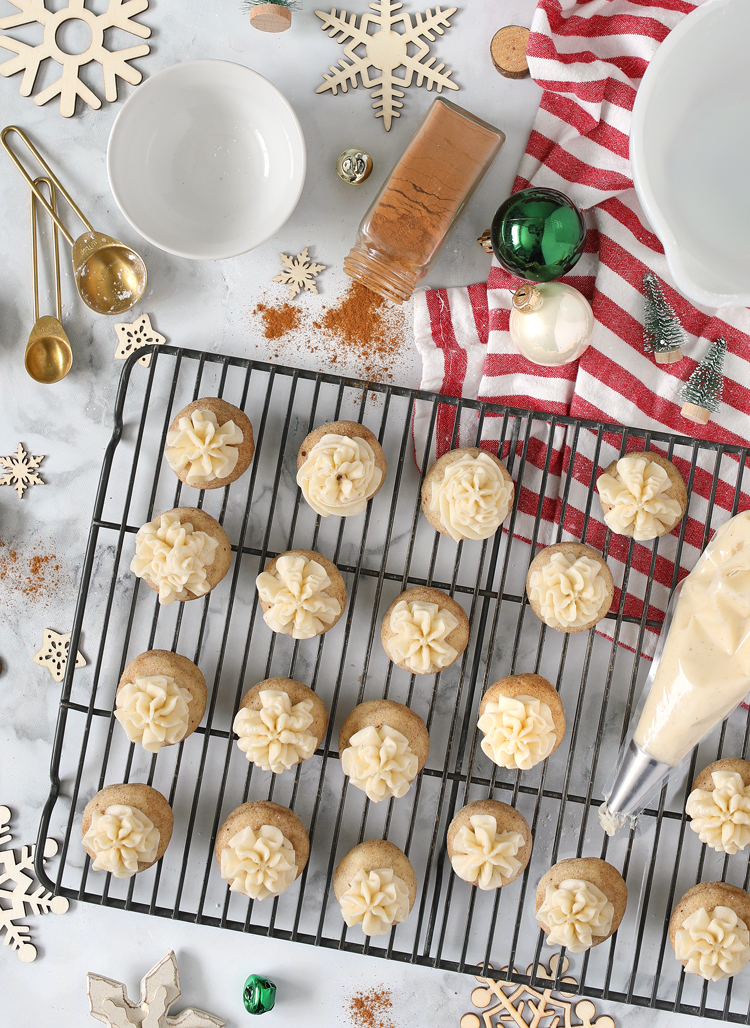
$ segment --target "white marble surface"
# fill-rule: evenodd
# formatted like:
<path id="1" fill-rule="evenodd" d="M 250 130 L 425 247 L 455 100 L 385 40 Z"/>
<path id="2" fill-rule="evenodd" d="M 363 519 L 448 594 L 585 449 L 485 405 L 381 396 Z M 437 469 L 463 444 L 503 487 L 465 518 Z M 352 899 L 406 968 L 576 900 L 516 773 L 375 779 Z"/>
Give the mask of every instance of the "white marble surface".
<path id="1" fill-rule="evenodd" d="M 388 135 L 371 114 L 368 94 L 360 88 L 335 97 L 314 95 L 324 69 L 339 58 L 342 49 L 322 32 L 310 4 L 294 15 L 293 31 L 274 37 L 251 30 L 236 1 L 206 4 L 196 0 L 154 0 L 142 20 L 152 27 L 152 54 L 138 63 L 145 77 L 179 60 L 208 57 L 239 61 L 267 76 L 289 97 L 301 120 L 308 147 L 308 176 L 303 196 L 293 216 L 276 237 L 246 256 L 218 264 L 193 263 L 163 254 L 135 236 L 119 214 L 108 190 L 105 166 L 106 140 L 119 104 L 80 110 L 72 120 L 61 119 L 54 102 L 41 110 L 18 93 L 20 78 L 0 81 L 0 120 L 27 128 L 98 228 L 135 244 L 149 268 L 149 293 L 136 313 L 150 311 L 155 327 L 176 344 L 242 355 L 271 356 L 252 311 L 258 301 L 282 302 L 284 289 L 268 282 L 276 270 L 278 251 L 295 252 L 310 244 L 314 258 L 329 267 L 320 280 L 321 297 L 301 297 L 300 304 L 314 315 L 318 302 L 334 300 L 346 287 L 341 265 L 361 216 L 433 97 L 423 89 L 408 90 L 403 115 Z M 33 553 L 56 555 L 55 586 L 33 596 L 23 592 L 12 572 L 0 580 L 0 802 L 12 807 L 14 842 L 32 842 L 48 786 L 48 767 L 60 688 L 31 661 L 45 627 L 68 631 L 102 454 L 111 431 L 113 399 L 120 367 L 112 358 L 116 343 L 111 321 L 94 315 L 77 300 L 67 267 L 64 278 L 64 322 L 74 348 L 74 369 L 64 382 L 48 389 L 34 384 L 23 370 L 23 346 L 31 324 L 28 206 L 23 184 L 4 155 L 0 155 L 0 399 L 2 403 L 0 454 L 12 453 L 20 439 L 31 453 L 47 455 L 41 469 L 47 486 L 30 490 L 21 502 L 10 489 L 0 489 L 0 557 L 5 568 L 12 550 L 26 569 Z M 126 982 L 133 996 L 143 973 L 171 947 L 178 953 L 185 1001 L 223 1016 L 232 1027 L 248 1022 L 239 993 L 249 972 L 265 973 L 279 984 L 279 1004 L 263 1025 L 302 1024 L 312 1028 L 349 1023 L 346 1007 L 354 991 L 384 986 L 393 992 L 393 1028 L 422 1024 L 453 1027 L 470 1007 L 471 978 L 78 904 L 66 916 L 32 920 L 39 960 L 24 966 L 7 950 L 0 950 L 0 1022 L 7 1028 L 38 1024 L 72 1028 L 88 1022 L 83 976 L 89 969 Z M 462 88 L 450 97 L 506 131 L 507 142 L 427 282 L 444 286 L 484 279 L 489 261 L 474 242 L 510 188 L 538 103 L 539 91 L 532 82 L 501 79 L 491 66 L 487 49 L 492 32 L 505 23 L 529 24 L 535 0 L 474 0 L 457 13 L 453 28 L 433 46 Z M 371 180 L 358 190 L 345 187 L 332 172 L 337 153 L 354 142 L 369 150 L 376 164 Z M 608 1006 L 619 1025 L 687 1025 L 685 1018 Z M 393 375 L 402 385 L 418 384 L 418 358 L 407 335 Z M 316 368 L 316 354 L 306 350 L 283 351 L 279 359 Z M 337 370 L 358 374 L 343 354 Z M 10 4 L 0 0 L 0 15 L 14 12 Z M 91 68 L 87 79 L 98 86 L 98 72 Z M 13 33 L 31 42 L 32 29 Z M 121 101 L 134 88 L 121 85 Z"/>

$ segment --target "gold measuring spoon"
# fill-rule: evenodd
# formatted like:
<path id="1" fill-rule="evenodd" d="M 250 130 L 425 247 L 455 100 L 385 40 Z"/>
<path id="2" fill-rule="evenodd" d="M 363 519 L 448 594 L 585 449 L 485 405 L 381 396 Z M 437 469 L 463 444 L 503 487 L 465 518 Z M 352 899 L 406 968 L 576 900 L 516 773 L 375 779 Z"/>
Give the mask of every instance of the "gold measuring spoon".
<path id="1" fill-rule="evenodd" d="M 77 289 L 84 303 L 97 313 L 111 315 L 121 314 L 131 309 L 139 302 L 146 288 L 147 274 L 143 260 L 134 250 L 110 236 L 96 232 L 23 131 L 16 126 L 6 126 L 0 134 L 0 142 L 36 196 L 72 247 L 73 271 Z M 86 228 L 85 232 L 75 240 L 36 185 L 5 137 L 13 132 L 19 135 L 63 197 Z"/>
<path id="2" fill-rule="evenodd" d="M 72 353 L 70 343 L 61 323 L 62 311 L 58 229 L 53 222 L 53 239 L 56 317 L 39 315 L 37 220 L 37 196 L 33 191 L 31 198 L 32 262 L 34 313 L 35 322 L 27 342 L 24 361 L 27 372 L 37 382 L 43 384 L 53 384 L 62 380 L 69 373 L 72 363 Z M 33 184 L 37 190 L 42 182 L 49 187 L 51 209 L 56 213 L 55 191 L 52 181 L 41 175 Z"/>

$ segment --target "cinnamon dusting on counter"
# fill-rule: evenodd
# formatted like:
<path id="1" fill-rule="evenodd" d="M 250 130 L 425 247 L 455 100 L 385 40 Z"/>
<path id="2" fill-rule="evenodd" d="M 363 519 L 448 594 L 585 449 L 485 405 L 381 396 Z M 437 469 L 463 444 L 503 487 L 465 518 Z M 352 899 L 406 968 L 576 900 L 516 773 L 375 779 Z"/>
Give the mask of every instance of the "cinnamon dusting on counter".
<path id="1" fill-rule="evenodd" d="M 348 1007 L 351 1023 L 357 1028 L 395 1028 L 388 1012 L 392 1009 L 391 992 L 384 988 L 355 993 L 349 1001 Z"/>
<path id="2" fill-rule="evenodd" d="M 46 603 L 58 594 L 61 584 L 62 570 L 56 555 L 44 551 L 40 544 L 35 544 L 27 553 L 12 549 L 0 539 L 0 599 L 21 598 L 33 603 Z"/>

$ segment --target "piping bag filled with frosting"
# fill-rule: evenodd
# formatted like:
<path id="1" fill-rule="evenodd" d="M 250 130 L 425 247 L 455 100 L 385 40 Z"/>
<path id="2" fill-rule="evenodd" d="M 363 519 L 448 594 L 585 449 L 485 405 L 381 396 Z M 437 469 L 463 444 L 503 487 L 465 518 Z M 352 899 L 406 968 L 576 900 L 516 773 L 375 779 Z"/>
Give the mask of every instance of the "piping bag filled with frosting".
<path id="1" fill-rule="evenodd" d="M 705 549 L 692 572 L 673 593 L 652 666 L 645 686 L 635 731 L 621 747 L 612 786 L 598 815 L 603 828 L 610 835 L 643 810 L 685 756 L 744 699 L 750 689 L 750 511 L 740 513 L 721 526 Z"/>

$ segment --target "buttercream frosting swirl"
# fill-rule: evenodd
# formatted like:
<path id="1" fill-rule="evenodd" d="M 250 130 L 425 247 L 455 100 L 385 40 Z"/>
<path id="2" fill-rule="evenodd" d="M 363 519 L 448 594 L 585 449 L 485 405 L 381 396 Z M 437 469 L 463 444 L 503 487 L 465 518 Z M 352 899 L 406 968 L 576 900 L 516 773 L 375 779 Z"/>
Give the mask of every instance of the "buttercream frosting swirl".
<path id="1" fill-rule="evenodd" d="M 539 605 L 541 618 L 549 627 L 578 628 L 592 621 L 598 614 L 606 596 L 607 589 L 600 562 L 586 555 L 577 558 L 558 551 L 553 554 L 548 562 L 532 572 L 530 579 L 530 599 Z"/>
<path id="2" fill-rule="evenodd" d="M 181 522 L 178 512 L 166 512 L 156 520 L 141 526 L 136 537 L 136 551 L 129 569 L 140 578 L 147 577 L 158 589 L 160 604 L 169 605 L 177 600 L 185 600 L 190 592 L 197 597 L 210 591 L 206 569 L 213 563 L 219 542 L 206 532 L 194 531 L 191 522 Z"/>
<path id="3" fill-rule="evenodd" d="M 189 722 L 189 704 L 192 698 L 191 693 L 178 685 L 173 677 L 165 675 L 150 675 L 125 684 L 117 693 L 115 716 L 122 726 L 130 742 L 139 743 L 149 752 L 158 753 L 161 747 L 176 744 L 184 738 Z"/>
<path id="4" fill-rule="evenodd" d="M 375 494 L 382 480 L 382 471 L 376 464 L 372 448 L 365 439 L 329 433 L 324 435 L 311 449 L 305 461 L 297 472 L 297 482 L 308 504 L 319 514 L 324 517 L 331 515 L 347 516 L 360 514 L 364 510 L 369 499 Z"/>
<path id="5" fill-rule="evenodd" d="M 103 870 L 111 873 L 117 878 L 128 878 L 137 873 L 139 862 L 151 863 L 156 859 L 160 837 L 159 831 L 148 817 L 141 811 L 129 805 L 112 804 L 103 811 L 93 811 L 91 825 L 82 839 L 95 854 L 92 866 L 93 870 Z"/>
<path id="6" fill-rule="evenodd" d="M 288 889 L 297 877 L 296 854 L 292 844 L 276 826 L 263 825 L 256 831 L 247 826 L 231 837 L 221 854 L 221 877 L 230 884 L 230 891 L 238 892 L 256 901 L 279 895 Z"/>
<path id="7" fill-rule="evenodd" d="M 710 791 L 695 789 L 689 795 L 686 806 L 686 812 L 691 819 L 690 826 L 699 836 L 700 840 L 711 848 L 732 855 L 745 848 L 750 842 L 750 788 L 744 786 L 742 776 L 736 772 L 718 770 L 711 773 L 714 788 Z"/>
<path id="8" fill-rule="evenodd" d="M 514 878 L 521 868 L 521 862 L 516 858 L 525 841 L 520 832 L 497 831 L 497 820 L 493 815 L 477 814 L 469 816 L 470 826 L 463 825 L 459 828 L 453 841 L 451 863 L 455 872 L 461 879 L 487 892 L 502 887 L 503 881 Z"/>
<path id="9" fill-rule="evenodd" d="M 339 899 L 343 917 L 348 927 L 360 924 L 365 935 L 374 936 L 387 934 L 393 926 L 406 920 L 409 912 L 409 891 L 405 883 L 389 868 L 367 871 L 363 869 L 357 873 Z"/>
<path id="10" fill-rule="evenodd" d="M 603 514 L 605 522 L 614 533 L 624 534 L 632 528 L 632 537 L 639 541 L 652 540 L 673 526 L 682 513 L 679 501 L 666 495 L 671 485 L 668 473 L 660 464 L 641 456 L 625 456 L 616 461 L 617 476 L 603 473 L 596 482 L 600 497 L 611 508 Z"/>
<path id="11" fill-rule="evenodd" d="M 695 974 L 707 980 L 716 981 L 733 976 L 745 967 L 750 959 L 750 933 L 744 921 L 740 919 L 732 908 L 718 905 L 709 912 L 702 906 L 685 919 L 681 928 L 675 932 L 674 948 L 677 959 L 683 963 L 687 972 Z"/>
<path id="12" fill-rule="evenodd" d="M 482 751 L 497 765 L 505 768 L 528 770 L 549 756 L 555 746 L 556 735 L 550 706 L 537 698 L 525 695 L 518 695 L 512 698 L 501 694 L 487 702 L 483 713 L 478 722 L 478 728 L 484 735 L 481 744 Z"/>
<path id="13" fill-rule="evenodd" d="M 408 791 L 411 783 L 418 773 L 418 758 L 410 749 L 408 739 L 395 729 L 385 725 L 379 728 L 367 726 L 350 737 L 349 745 L 341 754 L 342 769 L 353 785 L 364 792 L 373 803 L 390 798 L 402 798 Z"/>
<path id="14" fill-rule="evenodd" d="M 557 887 L 547 885 L 544 902 L 537 912 L 537 919 L 547 930 L 547 944 L 565 946 L 572 953 L 585 952 L 599 939 L 605 938 L 610 934 L 614 913 L 613 905 L 599 888 L 590 882 L 578 879 L 566 879 Z"/>
<path id="15" fill-rule="evenodd" d="M 475 457 L 468 453 L 447 465 L 441 481 L 432 481 L 430 510 L 439 515 L 441 522 L 451 537 L 457 542 L 463 539 L 482 540 L 494 534 L 505 519 L 512 503 L 514 491 L 513 483 L 506 478 L 499 467 L 488 454 L 481 452 Z"/>
<path id="16" fill-rule="evenodd" d="M 386 646 L 389 656 L 395 663 L 406 664 L 414 674 L 427 674 L 432 667 L 443 668 L 453 663 L 458 655 L 457 650 L 447 642 L 447 638 L 458 626 L 459 622 L 449 610 L 431 602 L 400 600 L 390 613 L 390 628 L 393 634 L 388 640 Z"/>
<path id="17" fill-rule="evenodd" d="M 284 690 L 259 690 L 260 710 L 241 708 L 234 717 L 233 730 L 239 737 L 238 746 L 250 762 L 263 769 L 279 774 L 312 756 L 317 746 L 317 738 L 307 730 L 313 721 L 313 701 L 307 698 L 293 705 L 289 696 Z"/>
<path id="18" fill-rule="evenodd" d="M 290 635 L 297 640 L 311 638 L 323 632 L 334 622 L 341 612 L 341 606 L 337 599 L 326 592 L 332 582 L 322 565 L 301 555 L 282 555 L 276 560 L 275 573 L 263 572 L 255 579 L 261 601 L 271 606 L 264 613 L 264 621 L 274 631 Z"/>
<path id="19" fill-rule="evenodd" d="M 219 426 L 216 414 L 212 411 L 199 409 L 179 419 L 177 428 L 167 433 L 165 455 L 170 466 L 176 473 L 187 468 L 186 481 L 189 486 L 199 481 L 210 481 L 227 478 L 235 469 L 238 458 L 238 447 L 244 440 L 243 432 L 231 420 Z"/>

